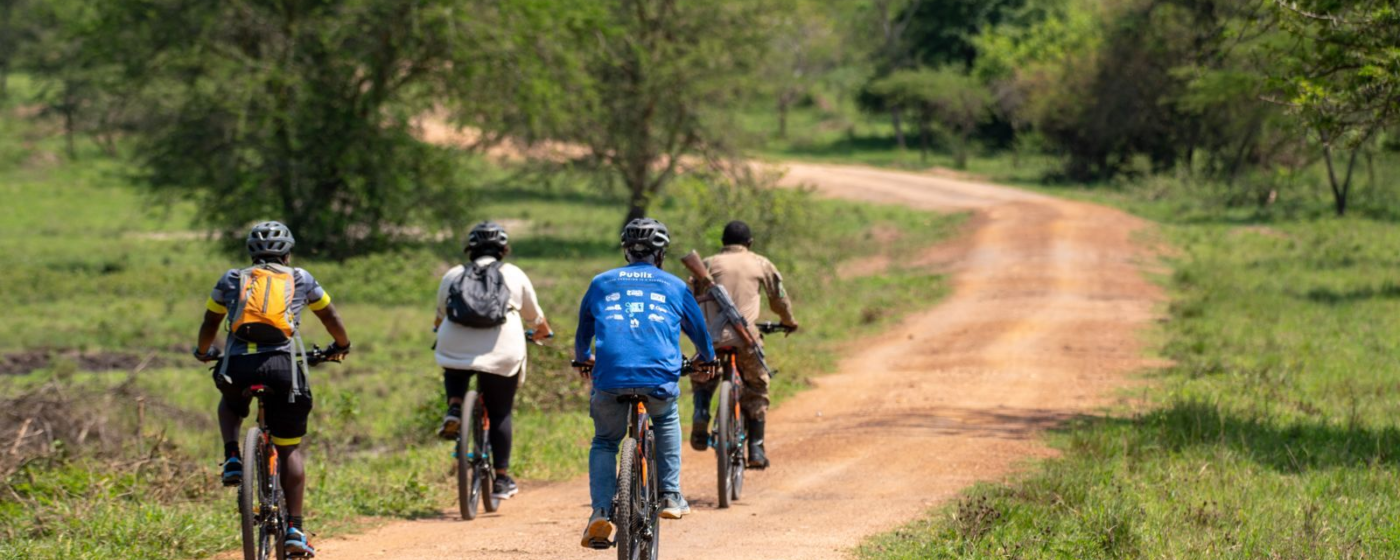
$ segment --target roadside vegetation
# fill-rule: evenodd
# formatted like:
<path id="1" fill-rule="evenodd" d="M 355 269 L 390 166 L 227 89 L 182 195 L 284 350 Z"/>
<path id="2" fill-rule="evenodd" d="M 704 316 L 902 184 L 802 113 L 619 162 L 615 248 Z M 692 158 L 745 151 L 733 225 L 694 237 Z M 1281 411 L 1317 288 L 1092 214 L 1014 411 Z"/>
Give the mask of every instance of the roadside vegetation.
<path id="1" fill-rule="evenodd" d="M 0 302 L 20 320 L 0 322 L 0 558 L 195 558 L 238 547 L 234 495 L 217 486 L 220 448 L 213 415 L 217 397 L 207 371 L 187 355 L 207 292 L 221 272 L 244 261 L 199 226 L 192 203 L 156 198 L 133 182 L 134 168 L 80 136 L 70 160 L 56 121 L 17 119 L 23 101 L 6 106 L 0 118 L 0 189 L 7 201 L 0 210 L 0 251 L 9 263 L 0 274 Z M 460 238 L 425 228 L 420 240 L 386 251 L 340 261 L 298 257 L 332 293 L 357 345 L 345 364 L 319 367 L 311 375 L 316 401 L 309 438 L 309 525 L 323 536 L 353 529 L 378 517 L 436 516 L 453 502 L 450 447 L 429 437 L 441 416 L 440 378 L 431 354 L 432 299 L 441 273 L 461 259 Z M 835 271 L 856 258 L 913 253 L 953 234 L 959 219 L 894 208 L 820 200 L 800 190 L 751 190 L 697 177 L 683 178 L 652 210 L 679 235 L 668 268 L 678 273 L 678 254 L 693 248 L 712 253 L 725 219 L 749 219 L 760 236 L 756 247 L 770 255 L 786 274 L 804 332 L 770 341 L 779 399 L 801 389 L 811 377 L 831 368 L 842 342 L 888 325 L 911 306 L 943 291 L 942 279 L 931 271 L 893 267 L 876 274 L 839 276 Z M 550 163 L 501 166 L 464 154 L 456 155 L 480 180 L 459 194 L 474 202 L 459 221 L 494 218 L 511 228 L 515 262 L 531 274 L 558 335 L 547 347 L 531 347 L 531 370 L 519 400 L 514 471 L 524 481 L 561 480 L 584 473 L 591 427 L 586 414 L 586 388 L 568 368 L 577 302 L 592 275 L 622 262 L 616 248 L 617 209 L 625 205 L 625 192 L 599 192 L 585 172 Z M 307 342 L 330 342 L 315 320 L 307 322 Z M 28 80 L 11 78 L 11 94 L 23 100 Z"/>
<path id="2" fill-rule="evenodd" d="M 1400 469 L 1395 450 L 1399 444 L 1396 353 L 1400 332 L 1400 294 L 1394 275 L 1400 267 L 1400 231 L 1391 220 L 1333 217 L 1270 219 L 1246 212 L 1180 213 L 1179 205 L 1089 194 L 1159 220 L 1173 271 L 1164 281 L 1172 294 L 1159 350 L 1173 365 L 1147 374 L 1148 388 L 1132 392 L 1136 405 L 1078 419 L 1049 436 L 1062 457 L 1041 462 L 1006 484 L 982 484 L 923 520 L 866 542 L 861 551 L 864 558 L 1390 558 L 1400 553 L 1394 521 L 1400 517 Z"/>

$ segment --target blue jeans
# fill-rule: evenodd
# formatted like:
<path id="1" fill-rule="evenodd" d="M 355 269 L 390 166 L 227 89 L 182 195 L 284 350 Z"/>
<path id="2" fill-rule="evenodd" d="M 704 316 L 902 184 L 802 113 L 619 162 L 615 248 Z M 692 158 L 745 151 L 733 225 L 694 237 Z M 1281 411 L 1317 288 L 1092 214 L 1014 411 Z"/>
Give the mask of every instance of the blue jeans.
<path id="1" fill-rule="evenodd" d="M 589 455 L 589 472 L 591 505 L 594 510 L 602 509 L 611 513 L 617 486 L 617 460 L 620 442 L 626 434 L 628 417 L 631 411 L 628 405 L 616 401 L 617 393 L 594 389 L 590 401 L 590 415 L 594 422 L 595 432 Z M 646 407 L 651 420 L 657 451 L 657 467 L 662 493 L 680 493 L 681 451 L 679 412 L 676 398 L 667 399 L 648 397 Z"/>

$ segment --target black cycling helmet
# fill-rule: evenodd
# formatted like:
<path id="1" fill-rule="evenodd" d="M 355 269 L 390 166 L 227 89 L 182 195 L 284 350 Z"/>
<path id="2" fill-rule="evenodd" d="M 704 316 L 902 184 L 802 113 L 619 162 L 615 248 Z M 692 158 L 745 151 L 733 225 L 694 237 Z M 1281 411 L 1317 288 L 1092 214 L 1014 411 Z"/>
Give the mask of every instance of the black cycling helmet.
<path id="1" fill-rule="evenodd" d="M 649 254 L 664 251 L 670 242 L 668 229 L 662 222 L 649 218 L 639 218 L 631 221 L 624 227 L 621 236 L 621 245 L 628 253 L 637 254 Z"/>
<path id="2" fill-rule="evenodd" d="M 465 252 L 472 252 L 496 250 L 504 249 L 508 245 L 509 237 L 504 228 L 499 224 L 489 221 L 483 221 L 472 228 L 469 233 Z"/>
<path id="3" fill-rule="evenodd" d="M 266 221 L 253 226 L 247 237 L 247 249 L 252 257 L 283 257 L 290 253 L 296 242 L 289 228 L 285 225 L 276 221 Z"/>
<path id="4" fill-rule="evenodd" d="M 725 227 L 722 234 L 722 244 L 727 246 L 730 245 L 747 245 L 751 243 L 753 238 L 749 225 L 742 221 L 735 220 L 728 223 Z"/>

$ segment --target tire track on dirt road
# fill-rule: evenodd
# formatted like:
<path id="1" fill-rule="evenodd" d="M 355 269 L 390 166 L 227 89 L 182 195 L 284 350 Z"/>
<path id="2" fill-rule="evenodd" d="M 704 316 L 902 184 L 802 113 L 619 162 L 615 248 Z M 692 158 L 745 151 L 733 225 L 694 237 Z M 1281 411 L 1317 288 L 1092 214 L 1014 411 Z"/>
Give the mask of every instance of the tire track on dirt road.
<path id="1" fill-rule="evenodd" d="M 685 449 L 683 487 L 695 507 L 692 517 L 663 523 L 662 557 L 670 559 L 844 558 L 866 536 L 906 523 L 975 481 L 1000 479 L 1024 459 L 1052 454 L 1036 437 L 1041 431 L 1112 401 L 1114 389 L 1129 383 L 1127 373 L 1145 366 L 1138 331 L 1152 320 L 1161 291 L 1142 276 L 1152 254 L 1134 238 L 1148 224 L 1121 211 L 982 183 L 853 166 L 789 164 L 788 184 L 812 184 L 822 195 L 902 205 L 941 212 L 970 210 L 976 213 L 963 237 L 939 253 L 951 276 L 951 293 L 935 307 L 913 315 L 889 331 L 855 344 L 837 371 L 770 412 L 771 470 L 748 473 L 744 499 L 728 510 L 715 510 L 714 455 Z M 504 504 L 501 514 L 464 522 L 449 518 L 396 522 L 368 533 L 320 542 L 320 557 L 341 560 L 396 558 L 451 559 L 512 557 L 602 559 L 614 554 L 579 548 L 578 537 L 588 513 L 586 480 L 523 485 L 521 496 Z"/>

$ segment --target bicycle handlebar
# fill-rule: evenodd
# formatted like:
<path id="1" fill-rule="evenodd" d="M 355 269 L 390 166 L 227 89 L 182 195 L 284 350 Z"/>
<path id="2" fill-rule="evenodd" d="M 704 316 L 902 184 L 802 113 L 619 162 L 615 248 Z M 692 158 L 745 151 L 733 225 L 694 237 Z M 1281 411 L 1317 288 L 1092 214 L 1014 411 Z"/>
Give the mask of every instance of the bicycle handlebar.
<path id="1" fill-rule="evenodd" d="M 344 349 L 337 348 L 333 343 L 331 347 L 322 350 L 318 345 L 313 345 L 313 349 L 305 354 L 308 365 L 315 366 L 325 363 L 339 363 L 343 360 L 344 354 L 348 352 L 348 348 Z"/>
<path id="2" fill-rule="evenodd" d="M 768 321 L 766 322 L 759 322 L 756 325 L 760 332 L 766 334 L 771 334 L 779 332 L 788 333 L 794 332 L 795 328 L 776 322 Z"/>

